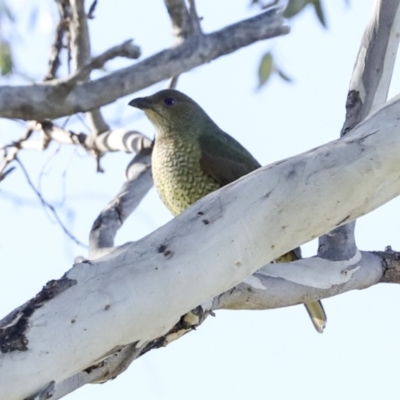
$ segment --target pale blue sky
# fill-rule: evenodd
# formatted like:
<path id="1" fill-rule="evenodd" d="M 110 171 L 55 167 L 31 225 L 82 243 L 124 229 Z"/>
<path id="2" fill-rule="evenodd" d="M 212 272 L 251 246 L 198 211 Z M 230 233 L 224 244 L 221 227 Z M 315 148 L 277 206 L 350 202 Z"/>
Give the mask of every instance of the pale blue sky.
<path id="1" fill-rule="evenodd" d="M 398 380 L 400 321 L 398 310 L 400 290 L 396 285 L 380 285 L 373 288 L 323 300 L 329 321 L 323 336 L 315 333 L 303 306 L 267 311 L 218 312 L 216 318 L 209 318 L 199 329 L 166 348 L 153 351 L 134 363 L 126 373 L 104 385 L 90 385 L 66 397 L 71 400 L 186 399 L 207 400 L 278 399 L 394 399 L 400 397 Z M 199 102 L 218 124 L 248 148 L 263 165 L 307 150 L 337 138 L 344 118 L 344 106 L 350 77 L 360 41 L 373 4 L 372 0 L 352 0 L 349 7 L 344 0 L 325 1 L 329 30 L 324 30 L 317 21 L 311 8 L 291 22 L 291 35 L 254 45 L 189 72 L 180 78 L 178 87 Z M 16 171 L 0 185 L 0 317 L 37 293 L 48 280 L 60 277 L 72 264 L 73 257 L 86 254 L 84 249 L 76 247 L 49 218 L 25 181 L 20 171 Z M 102 162 L 106 174 L 96 174 L 93 159 L 71 147 L 65 147 L 48 163 L 42 186 L 46 198 L 57 203 L 62 199 L 64 185 L 66 190 L 65 207 L 59 210 L 65 222 L 79 239 L 86 242 L 91 225 L 99 212 L 116 193 L 123 182 L 125 169 L 131 155 L 108 154 Z M 133 37 L 146 56 L 172 44 L 170 23 L 161 0 L 133 0 L 100 1 L 95 18 L 89 23 L 93 39 L 93 54 L 98 54 L 111 46 Z M 45 74 L 49 47 L 52 37 L 51 1 L 12 0 L 21 15 L 16 53 L 19 69 L 39 79 Z M 398 229 L 400 202 L 395 200 L 358 221 L 356 236 L 360 249 L 381 250 L 387 245 L 400 249 Z M 172 218 L 153 190 L 117 236 L 117 244 L 141 238 Z M 203 26 L 207 33 L 259 11 L 248 8 L 249 0 L 227 1 L 198 0 L 199 14 L 204 17 Z M 153 129 L 141 113 L 125 105 L 135 94 L 103 109 L 115 128 L 122 126 L 139 130 L 152 137 Z M 295 80 L 292 85 L 274 77 L 262 91 L 256 91 L 258 60 L 267 49 L 272 49 L 283 68 Z M 57 146 L 53 145 L 44 153 L 24 151 L 21 158 L 36 184 L 38 174 Z M 23 125 L 0 120 L 1 143 L 15 138 L 23 132 Z M 31 3 L 40 4 L 42 13 L 34 27 L 27 31 Z M 132 63 L 124 60 L 116 60 L 106 65 L 109 70 Z M 139 94 L 149 94 L 166 87 L 163 81 Z M 313 255 L 317 246 L 313 243 L 303 246 L 303 254 Z M 390 95 L 400 92 L 400 79 L 397 73 Z M 68 127 L 84 130 L 83 126 L 75 122 Z M 65 186 L 61 174 L 66 170 Z"/>

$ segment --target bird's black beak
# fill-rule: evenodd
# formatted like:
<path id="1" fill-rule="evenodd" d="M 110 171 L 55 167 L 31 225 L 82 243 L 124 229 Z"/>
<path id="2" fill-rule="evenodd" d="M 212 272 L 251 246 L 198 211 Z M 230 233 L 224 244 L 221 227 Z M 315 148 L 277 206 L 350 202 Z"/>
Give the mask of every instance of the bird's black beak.
<path id="1" fill-rule="evenodd" d="M 145 97 L 143 98 L 136 98 L 130 101 L 128 104 L 129 105 L 133 107 L 139 108 L 139 109 L 143 110 L 147 109 L 151 107 L 151 102 Z"/>

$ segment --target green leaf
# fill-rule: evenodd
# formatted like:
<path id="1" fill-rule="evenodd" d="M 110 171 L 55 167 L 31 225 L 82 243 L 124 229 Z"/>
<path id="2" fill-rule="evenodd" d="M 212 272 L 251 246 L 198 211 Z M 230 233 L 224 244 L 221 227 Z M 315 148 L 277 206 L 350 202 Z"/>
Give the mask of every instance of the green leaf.
<path id="1" fill-rule="evenodd" d="M 291 18 L 296 15 L 301 11 L 302 11 L 307 4 L 309 2 L 306 0 L 289 0 L 288 4 L 285 10 L 284 11 L 283 16 L 286 18 Z"/>
<path id="2" fill-rule="evenodd" d="M 1 75 L 7 75 L 11 73 L 12 72 L 13 64 L 11 50 L 9 44 L 6 42 L 0 42 L 0 71 Z"/>
<path id="3" fill-rule="evenodd" d="M 289 83 L 292 83 L 293 81 L 293 79 L 286 74 L 281 70 L 275 67 L 275 69 L 279 76 L 285 81 Z"/>
<path id="4" fill-rule="evenodd" d="M 258 87 L 261 88 L 268 80 L 269 79 L 274 68 L 272 54 L 269 52 L 262 57 L 259 67 L 258 73 L 259 83 Z"/>
<path id="5" fill-rule="evenodd" d="M 311 0 L 310 3 L 311 4 L 313 5 L 317 16 L 322 25 L 326 28 L 327 28 L 326 20 L 324 12 L 322 7 L 321 0 Z"/>

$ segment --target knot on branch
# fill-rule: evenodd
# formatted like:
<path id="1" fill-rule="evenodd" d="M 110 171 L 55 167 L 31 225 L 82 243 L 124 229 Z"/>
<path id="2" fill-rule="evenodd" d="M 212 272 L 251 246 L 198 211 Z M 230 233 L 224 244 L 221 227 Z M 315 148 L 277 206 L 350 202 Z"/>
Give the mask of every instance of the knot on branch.
<path id="1" fill-rule="evenodd" d="M 395 283 L 400 284 L 400 253 L 392 250 L 391 246 L 387 246 L 383 252 L 375 252 L 375 254 L 378 254 L 382 259 L 383 274 L 379 282 L 386 283 Z"/>

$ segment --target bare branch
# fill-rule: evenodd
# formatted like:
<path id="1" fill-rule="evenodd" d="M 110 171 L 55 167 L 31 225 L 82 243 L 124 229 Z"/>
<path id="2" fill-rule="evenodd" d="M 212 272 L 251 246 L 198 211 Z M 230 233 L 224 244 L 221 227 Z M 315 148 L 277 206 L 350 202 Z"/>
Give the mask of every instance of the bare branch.
<path id="1" fill-rule="evenodd" d="M 5 169 L 3 168 L 4 171 L 2 172 L 0 172 L 0 182 L 6 178 L 9 174 L 15 170 L 15 167 L 11 167 L 7 169 Z M 1 168 L 1 163 L 0 165 L 0 170 Z"/>
<path id="2" fill-rule="evenodd" d="M 366 28 L 357 57 L 350 84 L 346 105 L 346 118 L 341 131 L 341 136 L 348 132 L 378 107 L 385 103 L 393 72 L 395 60 L 400 39 L 400 0 L 385 1 L 381 0 L 376 0 L 375 9 Z M 335 260 L 348 259 L 355 254 L 356 248 L 354 233 L 356 221 L 355 221 L 340 227 L 319 239 L 319 245 L 318 256 Z"/>
<path id="3" fill-rule="evenodd" d="M 124 57 L 132 59 L 136 59 L 140 57 L 141 52 L 139 46 L 133 45 L 132 40 L 127 40 L 121 44 L 113 47 L 100 55 L 93 58 L 86 64 L 85 64 L 80 68 L 72 75 L 67 79 L 63 81 L 64 85 L 72 87 L 76 85 L 77 83 L 85 81 L 93 70 L 102 68 L 106 62 L 114 58 L 119 57 Z"/>
<path id="4" fill-rule="evenodd" d="M 180 43 L 188 37 L 194 32 L 193 21 L 187 9 L 185 0 L 164 0 L 167 10 L 172 22 L 173 27 L 174 35 L 177 39 L 177 43 Z"/>
<path id="5" fill-rule="evenodd" d="M 0 162 L 0 180 L 4 179 L 8 173 L 9 173 L 14 169 L 11 168 L 5 172 L 6 167 L 13 161 L 16 159 L 18 152 L 21 148 L 25 148 L 28 147 L 28 140 L 34 130 L 34 126 L 29 122 L 27 129 L 23 136 L 17 141 L 7 145 L 0 147 L 0 150 L 3 156 Z M 42 149 L 43 145 L 41 146 L 37 144 L 40 142 L 35 142 L 33 143 Z M 30 147 L 34 149 L 34 146 Z"/>
<path id="6" fill-rule="evenodd" d="M 400 149 L 399 96 L 388 103 L 343 138 L 299 155 L 259 169 L 245 177 L 203 198 L 167 224 L 137 242 L 124 245 L 102 258 L 78 263 L 59 281 L 55 281 L 34 299 L 6 317 L 0 330 L 0 344 L 3 367 L 0 377 L 0 397 L 14 396 L 23 398 L 47 386 L 50 381 L 61 382 L 90 365 L 97 364 L 129 343 L 146 343 L 143 351 L 168 343 L 183 334 L 201 319 L 201 314 L 191 313 L 185 320 L 180 317 L 201 304 L 204 311 L 212 309 L 212 298 L 236 286 L 263 265 L 316 236 L 367 213 L 400 194 L 399 153 Z M 288 264 L 271 264 L 246 284 L 258 290 L 267 287 L 265 297 L 275 284 L 281 287 L 269 301 L 268 307 L 285 306 L 340 293 L 353 287 L 364 288 L 381 281 L 388 268 L 399 270 L 398 262 L 382 265 L 382 256 L 357 252 L 351 259 L 338 262 L 320 259 L 301 260 Z M 20 371 L 25 384 L 21 385 L 12 379 L 15 369 Z M 81 349 L 79 360 L 69 350 L 77 346 Z M 249 229 L 244 230 L 241 215 L 245 215 Z M 258 299 L 253 296 L 251 308 L 262 300 Z M 84 326 L 85 336 L 70 333 L 80 331 Z M 67 284 L 68 288 L 60 293 L 57 288 Z M 101 329 L 109 324 L 119 329 Z M 55 369 L 61 359 L 63 368 Z M 46 296 L 50 288 L 53 296 Z M 22 361 L 25 368 L 18 369 Z"/>
<path id="7" fill-rule="evenodd" d="M 400 0 L 387 1 L 383 0 L 376 0 L 375 5 L 375 9 L 365 30 L 355 64 L 349 88 L 348 99 L 346 106 L 346 120 L 342 129 L 341 135 L 345 134 L 371 113 L 385 103 L 389 89 L 400 39 Z"/>
<path id="8" fill-rule="evenodd" d="M 67 130 L 56 125 L 52 122 L 48 120 L 44 120 L 39 123 L 34 122 L 33 129 L 40 131 L 50 140 L 56 141 L 62 144 L 75 145 L 80 145 L 87 150 L 91 150 L 102 153 L 117 151 L 121 151 L 129 153 L 132 152 L 137 153 L 146 147 L 151 147 L 151 140 L 141 133 L 137 131 L 121 128 L 104 132 L 98 136 L 92 146 L 88 146 L 87 135 L 84 133 Z M 23 143 L 20 147 L 26 148 Z"/>
<path id="9" fill-rule="evenodd" d="M 89 33 L 86 14 L 84 8 L 84 0 L 69 0 L 71 7 L 71 20 L 70 24 L 71 42 L 71 50 L 73 57 L 75 71 L 85 65 L 89 62 L 91 55 Z"/>
<path id="10" fill-rule="evenodd" d="M 96 80 L 78 85 L 72 88 L 61 81 L 57 82 L 51 81 L 31 86 L 3 86 L 0 98 L 0 117 L 42 120 L 55 118 L 80 112 L 89 111 L 110 103 L 121 97 L 135 92 L 160 81 L 180 74 L 217 58 L 235 51 L 258 41 L 287 34 L 289 30 L 280 12 L 276 10 L 271 10 L 207 35 L 191 37 L 175 48 L 162 51 L 133 66 L 119 70 L 109 75 Z"/>
<path id="11" fill-rule="evenodd" d="M 71 34 L 71 50 L 74 55 L 75 67 L 76 72 L 80 70 L 90 63 L 91 53 L 89 30 L 87 22 L 87 18 L 84 7 L 84 0 L 70 0 L 71 8 L 72 9 L 71 16 L 70 30 Z M 90 145 L 98 134 L 107 130 L 110 128 L 108 124 L 105 121 L 99 109 L 88 111 L 87 118 L 91 128 L 91 133 L 88 138 Z M 91 69 L 89 69 L 86 76 L 82 75 L 83 80 L 89 80 Z M 76 78 L 80 76 L 75 73 L 74 76 Z M 71 84 L 74 80 L 73 78 L 70 81 Z M 76 81 L 73 85 L 77 83 Z"/>
<path id="12" fill-rule="evenodd" d="M 201 35 L 202 33 L 201 25 L 200 24 L 200 20 L 201 20 L 198 15 L 196 6 L 195 1 L 196 0 L 188 0 L 189 6 L 189 11 L 193 26 L 194 32 L 197 34 Z"/>
<path id="13" fill-rule="evenodd" d="M 78 245 L 82 247 L 87 248 L 85 244 L 81 242 L 66 228 L 59 216 L 55 208 L 45 200 L 40 192 L 36 188 L 31 180 L 27 171 L 21 161 L 16 157 L 15 160 L 19 165 L 26 178 L 29 185 L 38 197 L 41 202 L 43 206 L 50 210 L 59 225 L 67 236 L 71 239 Z"/>
<path id="14" fill-rule="evenodd" d="M 124 222 L 140 203 L 152 186 L 153 182 L 151 172 L 151 142 L 149 141 L 134 158 L 127 168 L 127 176 L 128 180 L 122 187 L 120 191 L 117 195 L 106 207 L 100 214 L 94 222 L 90 233 L 89 246 L 89 258 L 93 259 L 108 253 L 114 249 L 114 240 L 117 232 Z"/>
<path id="15" fill-rule="evenodd" d="M 87 135 L 81 132 L 77 132 L 69 131 L 58 126 L 47 120 L 36 123 L 35 129 L 43 132 L 47 136 L 49 140 L 54 140 L 62 144 L 69 144 L 80 145 L 84 146 L 86 141 Z"/>
<path id="16" fill-rule="evenodd" d="M 95 147 L 98 151 L 102 152 L 115 151 L 131 152 L 138 153 L 146 149 L 151 148 L 152 142 L 151 140 L 141 133 L 137 131 L 129 130 L 123 128 L 107 131 L 97 137 L 95 143 Z"/>
<path id="17" fill-rule="evenodd" d="M 44 80 L 51 80 L 56 78 L 57 71 L 61 63 L 60 59 L 60 55 L 63 45 L 64 37 L 69 34 L 70 8 L 68 2 L 61 1 L 57 1 L 58 6 L 59 10 L 60 19 L 56 29 L 55 38 L 50 53 L 48 71 L 45 76 Z"/>
<path id="18" fill-rule="evenodd" d="M 176 89 L 178 81 L 180 75 L 176 76 L 175 76 L 171 78 L 170 79 L 170 80 L 168 84 L 168 88 L 172 89 Z"/>

